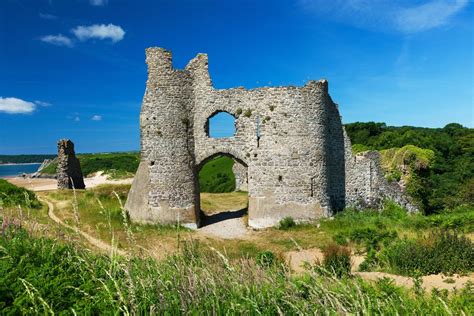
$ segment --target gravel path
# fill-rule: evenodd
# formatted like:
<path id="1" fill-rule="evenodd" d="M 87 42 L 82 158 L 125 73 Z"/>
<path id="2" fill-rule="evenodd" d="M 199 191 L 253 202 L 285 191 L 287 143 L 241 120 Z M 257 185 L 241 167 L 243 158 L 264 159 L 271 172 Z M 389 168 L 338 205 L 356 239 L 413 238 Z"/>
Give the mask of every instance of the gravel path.
<path id="1" fill-rule="evenodd" d="M 243 217 L 241 217 L 239 211 L 232 211 L 225 213 L 231 215 L 227 218 L 209 219 L 204 219 L 203 222 L 204 226 L 198 229 L 198 233 L 209 236 L 216 237 L 224 239 L 239 239 L 245 237 L 249 232 L 245 224 Z M 222 216 L 220 213 L 214 216 Z"/>

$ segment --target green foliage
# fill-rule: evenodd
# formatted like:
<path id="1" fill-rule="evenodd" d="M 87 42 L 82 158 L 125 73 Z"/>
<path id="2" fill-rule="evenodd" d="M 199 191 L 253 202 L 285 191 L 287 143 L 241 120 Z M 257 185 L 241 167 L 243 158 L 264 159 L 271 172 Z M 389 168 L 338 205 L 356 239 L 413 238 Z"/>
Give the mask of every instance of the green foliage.
<path id="1" fill-rule="evenodd" d="M 276 261 L 276 258 L 273 252 L 269 251 L 265 251 L 258 253 L 256 257 L 256 262 L 259 266 L 264 267 L 269 267 L 273 265 Z"/>
<path id="2" fill-rule="evenodd" d="M 107 174 L 115 175 L 117 177 L 136 174 L 135 173 L 139 166 L 140 158 L 137 153 L 112 153 L 108 154 L 89 154 L 79 155 L 78 157 L 80 161 L 83 174 L 87 176 L 98 171 L 103 171 Z"/>
<path id="3" fill-rule="evenodd" d="M 110 177 L 116 179 L 133 176 L 138 168 L 140 161 L 139 153 L 98 153 L 96 154 L 82 154 L 78 155 L 84 176 L 88 176 L 98 171 L 102 171 Z M 45 174 L 56 174 L 57 162 L 53 162 L 44 168 L 41 172 Z"/>
<path id="4" fill-rule="evenodd" d="M 278 228 L 282 230 L 287 230 L 296 226 L 296 224 L 293 218 L 291 217 L 286 217 L 279 221 L 279 226 Z"/>
<path id="5" fill-rule="evenodd" d="M 336 244 L 330 244 L 323 249 L 323 253 L 324 257 L 323 261 L 323 265 L 325 269 L 335 274 L 339 278 L 346 275 L 350 274 L 351 270 L 351 254 L 350 249 Z"/>
<path id="6" fill-rule="evenodd" d="M 232 158 L 225 156 L 217 156 L 203 165 L 203 166 L 199 172 L 199 178 L 200 192 L 218 193 L 231 192 L 235 190 L 235 176 L 232 170 L 234 162 Z"/>
<path id="7" fill-rule="evenodd" d="M 0 155 L 0 164 L 3 163 L 41 163 L 46 159 L 54 159 L 56 155 Z"/>
<path id="8" fill-rule="evenodd" d="M 57 170 L 57 165 L 58 165 L 56 160 L 54 160 L 43 168 L 40 172 L 43 174 L 52 175 L 56 174 Z"/>
<path id="9" fill-rule="evenodd" d="M 41 204 L 34 193 L 26 189 L 18 187 L 14 185 L 3 179 L 0 179 L 0 209 L 3 207 L 16 207 L 18 206 L 30 208 L 40 208 Z"/>
<path id="10" fill-rule="evenodd" d="M 252 114 L 252 110 L 251 109 L 247 109 L 244 113 L 244 116 L 248 118 L 250 118 Z"/>
<path id="11" fill-rule="evenodd" d="M 451 209 L 464 204 L 474 205 L 474 129 L 464 127 L 459 124 L 453 123 L 447 125 L 443 128 L 422 128 L 406 126 L 400 127 L 392 127 L 385 124 L 372 122 L 364 123 L 357 122 L 345 125 L 346 130 L 357 151 L 361 148 L 382 151 L 382 158 L 393 158 L 388 167 L 388 178 L 392 181 L 398 181 L 403 175 L 399 167 L 404 165 L 409 167 L 410 178 L 408 182 L 407 190 L 420 204 L 425 213 L 429 214 L 439 212 L 444 209 Z"/>
<path id="12" fill-rule="evenodd" d="M 352 152 L 353 154 L 357 154 L 362 152 L 369 151 L 370 149 L 369 147 L 362 144 L 353 144 L 352 147 Z"/>
<path id="13" fill-rule="evenodd" d="M 469 287 L 448 296 L 438 292 L 428 296 L 414 296 L 411 291 L 396 286 L 388 280 L 379 281 L 373 285 L 358 278 L 346 278 L 338 280 L 312 272 L 300 277 L 295 277 L 283 272 L 279 266 L 260 267 L 251 261 L 230 262 L 222 253 L 193 245 L 183 246 L 183 253 L 172 256 L 160 262 L 151 259 L 132 256 L 125 258 L 94 254 L 76 247 L 43 237 L 33 237 L 25 230 L 12 225 L 3 225 L 0 238 L 0 309 L 2 314 L 12 315 L 27 314 L 76 314 L 80 315 L 121 314 L 141 315 L 146 314 L 172 315 L 187 314 L 258 314 L 267 315 L 286 314 L 291 315 L 302 314 L 351 314 L 446 315 L 471 314 L 474 307 L 473 290 Z M 347 270 L 347 260 L 344 258 L 343 268 Z"/>
<path id="14" fill-rule="evenodd" d="M 384 250 L 383 255 L 390 269 L 395 273 L 412 276 L 442 273 L 452 274 L 453 273 L 466 273 L 474 270 L 474 243 L 465 237 L 449 231 L 439 231 L 429 235 L 428 237 L 422 237 L 415 239 L 405 239 L 395 242 Z"/>

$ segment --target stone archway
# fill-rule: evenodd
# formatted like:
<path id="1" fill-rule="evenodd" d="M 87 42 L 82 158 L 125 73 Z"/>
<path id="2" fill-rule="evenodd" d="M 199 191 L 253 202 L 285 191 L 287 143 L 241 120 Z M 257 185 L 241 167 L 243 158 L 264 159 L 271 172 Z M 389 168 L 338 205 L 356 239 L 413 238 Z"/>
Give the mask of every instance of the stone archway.
<path id="1" fill-rule="evenodd" d="M 244 161 L 229 153 L 223 152 L 217 152 L 204 159 L 195 167 L 196 181 L 196 206 L 199 210 L 199 221 L 201 227 L 219 222 L 242 217 L 248 213 L 248 192 L 240 190 L 242 186 L 237 187 L 237 178 L 234 172 L 236 165 L 241 172 L 245 172 L 245 175 L 239 173 L 239 181 L 246 180 L 247 176 L 246 172 L 248 166 Z M 210 170 L 217 174 L 217 179 L 225 177 L 226 185 L 230 182 L 235 185 L 234 189 L 230 192 L 227 188 L 222 191 L 207 192 L 208 187 L 200 182 L 201 171 L 205 171 L 208 177 Z M 235 179 L 226 176 L 229 171 L 232 173 Z M 218 169 L 212 170 L 215 161 Z M 227 165 L 228 160 L 232 161 L 232 166 Z M 226 166 L 221 166 L 222 162 L 226 162 Z M 201 187 L 202 184 L 205 188 Z"/>

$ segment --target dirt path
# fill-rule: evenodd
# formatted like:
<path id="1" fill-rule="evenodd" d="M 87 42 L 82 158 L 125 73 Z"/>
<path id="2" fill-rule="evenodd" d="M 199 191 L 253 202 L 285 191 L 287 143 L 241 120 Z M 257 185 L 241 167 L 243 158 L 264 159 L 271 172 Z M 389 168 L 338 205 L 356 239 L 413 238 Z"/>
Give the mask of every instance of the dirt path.
<path id="1" fill-rule="evenodd" d="M 72 230 L 83 237 L 91 244 L 95 247 L 103 251 L 107 252 L 111 254 L 116 253 L 123 256 L 127 254 L 125 251 L 117 249 L 118 248 L 113 247 L 106 243 L 88 234 L 76 227 L 71 226 L 63 222 L 54 212 L 54 204 L 46 198 L 37 196 L 41 202 L 48 204 L 48 216 L 55 222 L 60 225 L 64 227 Z"/>
<path id="2" fill-rule="evenodd" d="M 423 290 L 430 291 L 434 288 L 441 290 L 445 289 L 451 291 L 465 287 L 468 282 L 474 282 L 474 274 L 472 274 L 465 276 L 454 275 L 450 277 L 439 274 L 428 275 L 421 277 Z M 295 273 L 304 273 L 307 269 L 307 265 L 316 265 L 323 261 L 324 256 L 321 250 L 317 248 L 310 249 L 304 249 L 297 251 L 290 251 L 285 253 L 284 256 L 287 263 Z M 358 272 L 359 265 L 365 260 L 363 256 L 352 255 L 352 274 L 359 276 L 365 280 L 374 281 L 384 278 L 389 278 L 393 280 L 396 285 L 411 288 L 414 286 L 413 278 L 381 272 Z"/>

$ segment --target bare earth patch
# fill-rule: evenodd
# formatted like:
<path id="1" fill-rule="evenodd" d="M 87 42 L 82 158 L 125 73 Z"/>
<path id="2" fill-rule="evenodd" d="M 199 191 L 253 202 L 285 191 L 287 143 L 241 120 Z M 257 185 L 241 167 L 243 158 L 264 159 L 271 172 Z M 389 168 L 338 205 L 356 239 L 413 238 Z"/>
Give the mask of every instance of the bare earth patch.
<path id="1" fill-rule="evenodd" d="M 467 276 L 463 276 L 455 275 L 448 277 L 441 274 L 434 274 L 421 277 L 422 281 L 422 285 L 423 289 L 429 292 L 434 288 L 441 290 L 445 289 L 451 291 L 465 287 L 468 281 L 474 282 L 474 273 Z M 354 274 L 359 276 L 366 280 L 377 280 L 382 278 L 387 277 L 394 280 L 395 284 L 401 286 L 412 288 L 414 284 L 413 279 L 414 278 L 402 276 L 381 272 L 355 272 Z M 453 280 L 449 283 L 446 283 L 445 280 L 449 278 Z"/>
<path id="2" fill-rule="evenodd" d="M 440 290 L 445 289 L 452 292 L 455 289 L 460 289 L 466 286 L 467 282 L 474 282 L 474 273 L 469 274 L 471 275 L 465 276 L 454 275 L 449 277 L 441 274 L 436 274 L 424 276 L 422 278 L 422 288 L 429 292 L 434 288 Z M 285 252 L 284 257 L 286 262 L 295 273 L 303 273 L 307 270 L 306 266 L 312 266 L 320 264 L 324 258 L 322 251 L 316 248 Z M 396 285 L 411 288 L 414 286 L 413 278 L 409 277 L 396 275 L 383 272 L 357 272 L 360 265 L 364 260 L 363 256 L 352 255 L 352 273 L 366 280 L 373 281 L 387 277 L 393 280 Z"/>

